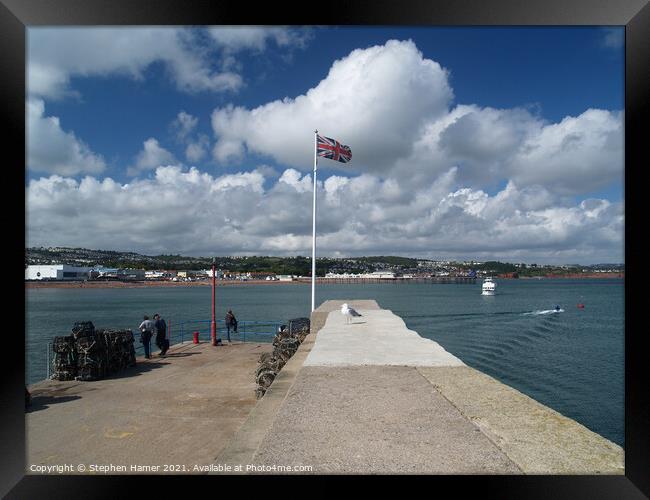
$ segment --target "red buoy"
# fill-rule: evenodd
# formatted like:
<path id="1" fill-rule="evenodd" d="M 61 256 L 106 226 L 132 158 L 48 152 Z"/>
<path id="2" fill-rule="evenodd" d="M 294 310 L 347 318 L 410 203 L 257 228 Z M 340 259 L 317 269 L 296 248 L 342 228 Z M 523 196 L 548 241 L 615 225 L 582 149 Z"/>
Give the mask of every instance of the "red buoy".
<path id="1" fill-rule="evenodd" d="M 584 309 L 585 306 L 583 305 L 585 304 L 579 303 L 577 305 L 578 308 L 583 309 Z"/>

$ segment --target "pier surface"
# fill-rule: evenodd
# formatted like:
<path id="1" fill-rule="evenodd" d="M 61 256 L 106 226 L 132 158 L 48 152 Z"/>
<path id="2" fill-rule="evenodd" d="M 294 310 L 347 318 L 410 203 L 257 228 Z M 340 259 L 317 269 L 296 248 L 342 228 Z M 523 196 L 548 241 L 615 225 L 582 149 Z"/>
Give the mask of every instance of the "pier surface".
<path id="1" fill-rule="evenodd" d="M 232 440 L 215 461 L 233 467 L 239 464 L 265 465 L 272 474 L 274 466 L 309 466 L 312 473 L 528 474 L 624 474 L 623 449 L 581 425 L 488 376 L 467 366 L 436 343 L 409 330 L 401 319 L 389 311 L 380 309 L 376 302 L 348 300 L 349 304 L 363 315 L 348 325 L 339 310 L 343 301 L 327 301 L 312 313 L 312 332 L 283 369 Z"/>
<path id="2" fill-rule="evenodd" d="M 31 474 L 30 466 L 85 465 L 85 470 L 64 473 L 98 474 L 89 465 L 114 465 L 127 468 L 107 471 L 112 474 L 173 473 L 326 473 L 513 474 L 624 474 L 623 449 L 587 428 L 465 364 L 440 345 L 409 330 L 403 320 L 371 300 L 325 301 L 311 316 L 311 331 L 260 400 L 255 400 L 254 374 L 260 354 L 271 351 L 271 344 L 244 343 L 216 348 L 206 343 L 173 346 L 167 358 L 139 359 L 137 366 L 108 379 L 92 382 L 45 381 L 30 386 L 34 404 L 26 414 L 26 473 Z M 346 301 L 363 315 L 347 323 L 339 308 Z"/>
<path id="3" fill-rule="evenodd" d="M 271 344 L 242 343 L 213 347 L 208 343 L 192 344 L 173 345 L 166 358 L 138 359 L 136 366 L 107 379 L 89 382 L 75 381 L 44 381 L 30 386 L 32 405 L 26 416 L 26 473 L 31 474 L 30 466 L 73 464 L 75 470 L 66 474 L 80 472 L 75 469 L 80 463 L 86 467 L 84 474 L 92 474 L 91 465 L 126 467 L 126 470 L 107 470 L 111 474 L 134 473 L 192 473 L 194 465 L 208 466 L 245 420 L 256 403 L 254 373 L 260 354 L 271 351 Z M 171 470 L 163 470 L 170 465 L 178 466 Z"/>

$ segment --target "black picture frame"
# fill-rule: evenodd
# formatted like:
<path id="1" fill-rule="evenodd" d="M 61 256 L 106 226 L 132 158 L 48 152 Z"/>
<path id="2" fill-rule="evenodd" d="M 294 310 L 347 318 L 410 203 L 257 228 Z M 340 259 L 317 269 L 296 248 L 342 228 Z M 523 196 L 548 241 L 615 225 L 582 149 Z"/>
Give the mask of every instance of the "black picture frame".
<path id="1" fill-rule="evenodd" d="M 647 0 L 409 0 L 337 1 L 316 5 L 308 3 L 283 5 L 267 2 L 248 4 L 242 2 L 197 0 L 0 0 L 0 86 L 3 98 L 3 141 L 15 160 L 5 162 L 5 169 L 13 172 L 11 205 L 5 202 L 5 214 L 12 214 L 19 203 L 25 201 L 25 175 L 21 176 L 17 165 L 25 165 L 25 71 L 26 27 L 56 25 L 272 25 L 395 25 L 486 26 L 490 25 L 599 26 L 625 26 L 626 37 L 625 158 L 625 263 L 626 267 L 625 288 L 625 476 L 422 476 L 408 478 L 410 487 L 422 487 L 436 492 L 441 487 L 453 488 L 455 495 L 472 491 L 486 497 L 513 498 L 640 498 L 650 495 L 650 474 L 648 429 L 650 412 L 645 361 L 647 354 L 641 345 L 647 328 L 641 326 L 641 315 L 647 306 L 642 286 L 643 257 L 640 230 L 643 226 L 643 172 L 650 165 L 643 131 L 648 118 L 650 79 L 650 7 Z M 0 494 L 9 498 L 120 497 L 123 490 L 132 493 L 143 477 L 25 476 L 24 359 L 24 338 L 7 328 L 5 333 L 14 364 L 3 373 L 0 439 L 4 452 L 0 454 Z M 14 237 L 4 244 L 10 271 L 5 289 L 16 302 L 17 312 L 24 297 L 24 275 L 17 264 L 20 256 L 25 257 L 24 239 Z M 241 486 L 249 485 L 239 477 L 154 477 L 157 485 L 189 479 L 197 486 L 211 486 L 233 479 Z M 16 232 L 20 231 L 20 217 L 13 217 Z M 363 477 L 364 482 L 382 479 Z M 23 217 L 23 238 L 26 222 Z"/>

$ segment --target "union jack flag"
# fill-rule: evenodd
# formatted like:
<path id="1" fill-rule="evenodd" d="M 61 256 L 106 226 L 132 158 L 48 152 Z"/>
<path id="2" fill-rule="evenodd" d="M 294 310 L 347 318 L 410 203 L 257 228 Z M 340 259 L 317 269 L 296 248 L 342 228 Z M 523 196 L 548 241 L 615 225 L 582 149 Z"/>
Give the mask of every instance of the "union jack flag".
<path id="1" fill-rule="evenodd" d="M 352 156 L 351 150 L 349 146 L 340 144 L 338 141 L 330 138 L 317 135 L 317 156 L 326 158 L 345 163 L 349 162 L 351 160 Z"/>

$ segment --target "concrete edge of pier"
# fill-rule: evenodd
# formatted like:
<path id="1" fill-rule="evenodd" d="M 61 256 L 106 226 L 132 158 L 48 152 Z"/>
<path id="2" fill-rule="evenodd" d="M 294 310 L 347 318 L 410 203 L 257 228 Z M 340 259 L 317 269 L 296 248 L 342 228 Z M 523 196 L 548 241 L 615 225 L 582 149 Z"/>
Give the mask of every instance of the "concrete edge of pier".
<path id="1" fill-rule="evenodd" d="M 335 309 L 330 303 L 326 308 L 322 306 L 310 314 L 310 333 L 305 339 L 296 352 L 278 374 L 269 388 L 251 411 L 248 417 L 232 439 L 215 459 L 216 463 L 233 466 L 243 464 L 252 464 L 254 456 L 260 444 L 270 429 L 281 406 L 285 399 L 306 359 L 314 345 L 319 331 L 324 325 L 330 311 Z M 371 302 L 379 309 L 375 301 L 366 301 Z"/>
<path id="2" fill-rule="evenodd" d="M 526 474 L 595 474 L 624 475 L 624 450 L 619 446 L 571 419 L 527 396 L 519 391 L 471 367 L 464 366 L 438 368 L 416 367 L 417 371 L 465 417 L 471 422 Z"/>
<path id="3" fill-rule="evenodd" d="M 296 412 L 319 398 L 318 389 L 323 374 L 347 371 L 352 374 L 366 373 L 378 388 L 387 382 L 378 382 L 381 371 L 387 369 L 399 377 L 407 377 L 412 381 L 420 378 L 419 392 L 433 396 L 439 401 L 433 410 L 453 414 L 456 424 L 473 429 L 494 446 L 494 453 L 483 444 L 485 455 L 469 473 L 542 474 L 595 474 L 624 475 L 624 449 L 582 425 L 483 373 L 465 365 L 432 366 L 408 365 L 384 367 L 379 362 L 371 365 L 313 366 L 305 365 L 305 361 L 313 350 L 320 332 L 328 321 L 329 312 L 338 310 L 344 301 L 325 301 L 311 316 L 311 333 L 278 375 L 262 399 L 258 401 L 243 424 L 215 459 L 217 463 L 230 465 L 253 464 L 259 459 L 276 458 L 288 448 L 293 448 L 294 457 L 301 457 L 300 444 L 309 443 L 314 431 L 296 424 L 291 420 Z M 460 433 L 453 439 L 442 432 L 431 449 L 457 446 Z M 363 312 L 380 308 L 376 302 L 348 300 L 351 306 Z M 432 473 L 457 473 L 452 464 L 442 471 L 435 469 Z M 341 320 L 337 315 L 329 320 L 327 332 Z M 357 395 L 360 399 L 368 396 L 362 386 L 356 386 Z M 396 464 L 395 472 L 403 472 L 408 463 Z M 497 467 L 490 461 L 499 454 L 502 466 Z M 406 420 L 403 431 L 408 439 L 410 431 Z M 312 407 L 311 417 L 318 415 Z M 324 453 L 337 453 L 327 449 Z M 304 369 L 303 377 L 297 376 Z M 353 472 L 366 472 L 362 469 Z"/>
<path id="4" fill-rule="evenodd" d="M 319 331 L 325 324 L 330 311 L 338 310 L 345 301 L 326 301 L 310 315 L 310 333 L 305 339 L 296 352 L 278 374 L 264 395 L 257 403 L 242 426 L 231 440 L 215 459 L 216 463 L 227 465 L 252 464 L 254 456 L 264 438 L 270 429 L 281 406 L 294 383 L 298 374 L 315 343 Z M 360 304 L 367 309 L 379 309 L 377 302 L 373 300 L 354 301 L 356 307 Z"/>

